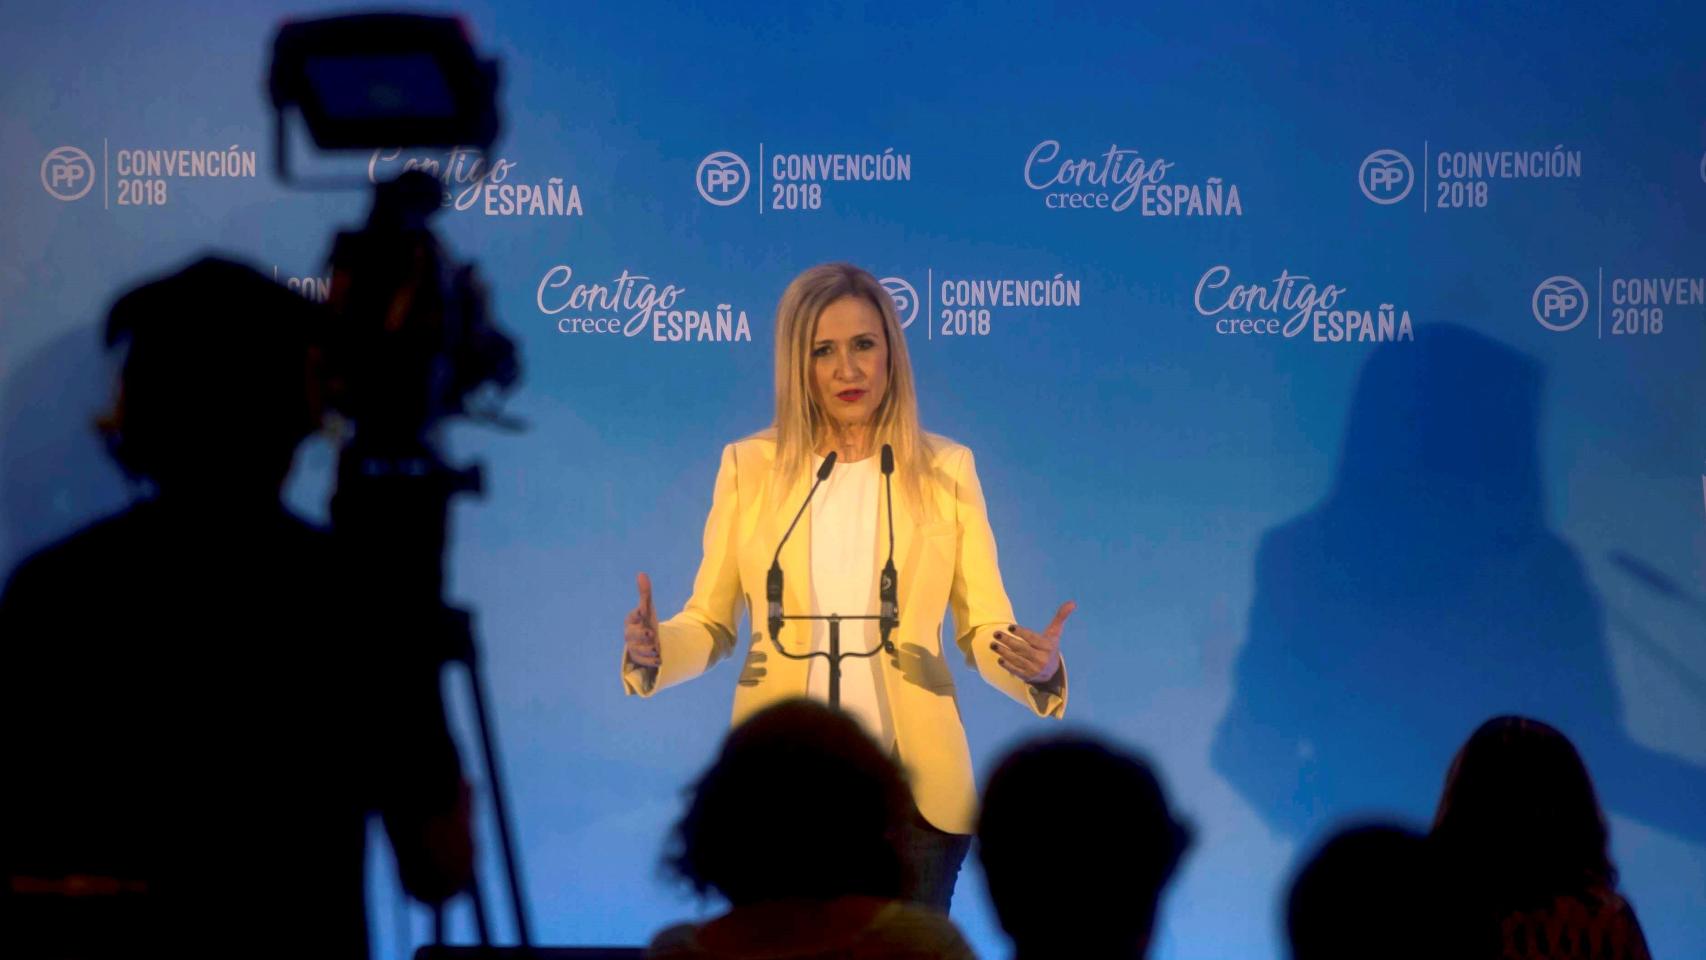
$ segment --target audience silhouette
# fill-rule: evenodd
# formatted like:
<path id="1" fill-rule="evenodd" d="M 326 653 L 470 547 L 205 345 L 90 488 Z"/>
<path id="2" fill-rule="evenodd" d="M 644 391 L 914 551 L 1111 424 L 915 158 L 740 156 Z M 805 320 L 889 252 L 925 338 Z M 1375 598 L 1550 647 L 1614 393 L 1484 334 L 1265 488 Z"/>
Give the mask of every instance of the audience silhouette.
<path id="1" fill-rule="evenodd" d="M 1443 960 L 1460 956 L 1449 948 L 1454 927 L 1435 858 L 1424 836 L 1395 824 L 1369 823 L 1342 829 L 1328 838 L 1294 875 L 1284 913 L 1292 960 L 1351 960 L 1376 956 L 1393 960 Z"/>
<path id="2" fill-rule="evenodd" d="M 315 307 L 245 266 L 207 258 L 122 296 L 108 316 L 107 343 L 127 346 L 115 408 L 107 423 L 111 451 L 148 492 L 131 506 L 25 559 L 0 593 L 0 755 L 6 756 L 8 789 L 0 793 L 0 951 L 8 955 L 365 956 L 364 845 L 369 812 L 384 816 L 406 888 L 435 901 L 465 886 L 472 868 L 466 795 L 438 693 L 437 663 L 411 654 L 408 635 L 362 602 L 360 572 L 344 566 L 334 538 L 288 515 L 279 497 L 296 446 L 319 422 L 309 375 Z"/>
<path id="3" fill-rule="evenodd" d="M 901 838 L 911 811 L 910 795 L 896 766 L 850 717 L 815 702 L 796 698 L 764 709 L 730 732 L 716 760 L 692 787 L 688 809 L 676 827 L 666 867 L 703 895 L 715 892 L 733 908 L 707 923 L 672 926 L 656 935 L 647 955 L 674 960 L 697 958 L 830 958 L 970 958 L 972 952 L 948 918 L 932 909 L 903 900 L 912 879 Z"/>
<path id="4" fill-rule="evenodd" d="M 1016 960 L 1053 957 L 1096 958 L 1141 958 L 1147 953 L 1160 897 L 1190 843 L 1192 831 L 1171 813 L 1162 788 L 1147 763 L 1086 736 L 1059 736 L 1033 741 L 1014 750 L 995 769 L 986 785 L 977 833 L 979 855 L 997 917 L 1014 944 Z"/>
<path id="5" fill-rule="evenodd" d="M 1504 715 L 1481 724 L 1453 760 L 1431 832 L 1460 905 L 1466 956 L 1526 960 L 1644 960 L 1650 955 L 1633 908 L 1617 893 L 1617 871 L 1610 859 L 1607 826 L 1586 766 L 1568 738 L 1540 720 Z"/>

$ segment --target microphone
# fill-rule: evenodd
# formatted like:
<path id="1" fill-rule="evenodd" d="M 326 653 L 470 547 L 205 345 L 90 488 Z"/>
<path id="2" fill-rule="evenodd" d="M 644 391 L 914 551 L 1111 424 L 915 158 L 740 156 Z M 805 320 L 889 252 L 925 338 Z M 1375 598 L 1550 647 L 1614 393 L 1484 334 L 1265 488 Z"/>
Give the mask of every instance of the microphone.
<path id="1" fill-rule="evenodd" d="M 897 575 L 893 560 L 894 546 L 892 475 L 894 468 L 894 455 L 892 446 L 885 443 L 881 450 L 881 470 L 883 475 L 888 506 L 888 534 L 889 548 L 888 557 L 881 574 L 879 586 L 881 639 L 884 650 L 891 655 L 896 654 L 889 634 L 898 623 Z"/>
<path id="2" fill-rule="evenodd" d="M 783 548 L 794 530 L 819 485 L 827 479 L 837 458 L 837 452 L 832 450 L 826 456 L 823 463 L 817 471 L 815 481 L 792 521 L 777 546 L 772 564 L 767 574 L 766 591 L 768 606 L 768 623 L 771 640 L 779 645 L 779 635 L 783 622 L 782 602 L 783 574 L 778 561 Z"/>

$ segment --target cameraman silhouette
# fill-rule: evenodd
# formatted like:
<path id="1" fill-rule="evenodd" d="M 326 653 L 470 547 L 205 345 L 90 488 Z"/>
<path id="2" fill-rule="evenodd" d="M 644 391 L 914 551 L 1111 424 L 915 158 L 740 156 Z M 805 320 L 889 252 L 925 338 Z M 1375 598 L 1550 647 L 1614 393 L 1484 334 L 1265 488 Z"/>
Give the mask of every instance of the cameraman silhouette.
<path id="1" fill-rule="evenodd" d="M 380 610 L 336 538 L 289 515 L 279 497 L 296 448 L 320 423 L 314 344 L 325 321 L 319 308 L 243 265 L 206 259 L 120 297 L 107 320 L 108 347 L 127 346 L 115 408 L 103 425 L 120 466 L 152 489 L 145 498 L 23 561 L 0 593 L 0 765 L 0 952 L 9 955 L 367 955 L 363 849 L 368 815 L 383 815 L 406 890 L 435 903 L 469 884 L 472 858 L 467 791 L 445 719 L 435 658 L 418 653 L 392 610 Z"/>

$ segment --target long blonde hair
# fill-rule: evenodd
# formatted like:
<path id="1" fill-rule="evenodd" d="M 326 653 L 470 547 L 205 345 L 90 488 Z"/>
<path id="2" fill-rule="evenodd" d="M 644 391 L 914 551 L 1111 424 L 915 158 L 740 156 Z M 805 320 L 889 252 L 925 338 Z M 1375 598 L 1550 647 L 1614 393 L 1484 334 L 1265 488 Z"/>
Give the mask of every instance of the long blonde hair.
<path id="1" fill-rule="evenodd" d="M 810 459 L 828 431 L 830 417 L 819 405 L 812 383 L 812 345 L 818 318 L 828 305 L 847 296 L 869 302 L 880 314 L 887 347 L 887 387 L 873 417 L 871 442 L 874 453 L 885 442 L 894 448 L 897 485 L 919 510 L 929 515 L 933 501 L 925 496 L 931 468 L 931 441 L 919 424 L 915 383 L 901 327 L 892 297 L 869 272 L 849 263 L 831 263 L 812 267 L 795 278 L 784 291 L 777 310 L 775 381 L 776 411 L 773 426 L 777 448 L 775 467 L 779 481 L 790 482 L 808 469 Z"/>

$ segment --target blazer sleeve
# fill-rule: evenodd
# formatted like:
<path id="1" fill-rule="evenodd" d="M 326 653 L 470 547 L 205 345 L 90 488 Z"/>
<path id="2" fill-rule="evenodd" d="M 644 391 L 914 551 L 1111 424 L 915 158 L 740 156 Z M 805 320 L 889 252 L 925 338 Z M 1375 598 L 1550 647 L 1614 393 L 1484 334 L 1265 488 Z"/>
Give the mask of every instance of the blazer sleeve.
<path id="1" fill-rule="evenodd" d="M 658 625 L 660 666 L 644 668 L 629 661 L 624 650 L 622 657 L 622 678 L 625 694 L 644 696 L 698 676 L 733 650 L 740 611 L 741 596 L 737 551 L 739 500 L 736 460 L 733 444 L 724 447 L 716 480 L 711 509 L 704 529 L 702 558 L 688 602 L 679 613 Z"/>
<path id="2" fill-rule="evenodd" d="M 1042 717 L 1063 717 L 1067 696 L 1065 660 L 1056 679 L 1049 684 L 1028 684 L 1001 667 L 990 645 L 995 631 L 1016 622 L 998 567 L 996 546 L 971 450 L 962 448 L 950 473 L 953 478 L 958 547 L 950 600 L 958 647 L 970 666 L 974 666 L 987 682 Z"/>

